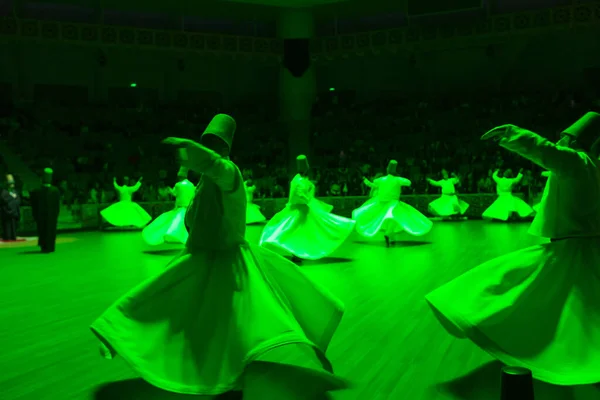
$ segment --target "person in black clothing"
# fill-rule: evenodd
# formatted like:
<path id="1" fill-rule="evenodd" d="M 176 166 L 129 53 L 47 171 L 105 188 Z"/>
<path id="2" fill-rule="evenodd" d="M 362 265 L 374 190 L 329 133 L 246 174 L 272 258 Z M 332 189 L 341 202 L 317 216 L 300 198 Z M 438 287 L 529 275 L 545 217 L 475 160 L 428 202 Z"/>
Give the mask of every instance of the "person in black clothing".
<path id="1" fill-rule="evenodd" d="M 51 184 L 53 173 L 52 169 L 46 168 L 43 175 L 42 182 L 42 187 L 34 190 L 31 194 L 31 203 L 33 216 L 36 222 L 38 235 L 38 245 L 41 249 L 42 253 L 51 253 L 55 251 L 55 246 L 57 231 L 57 226 L 60 207 L 60 194 L 58 189 Z"/>
<path id="2" fill-rule="evenodd" d="M 10 174 L 6 176 L 6 188 L 3 188 L 0 192 L 0 218 L 2 222 L 2 241 L 17 241 L 17 227 L 20 217 L 20 212 L 21 198 L 16 191 L 14 177 Z"/>

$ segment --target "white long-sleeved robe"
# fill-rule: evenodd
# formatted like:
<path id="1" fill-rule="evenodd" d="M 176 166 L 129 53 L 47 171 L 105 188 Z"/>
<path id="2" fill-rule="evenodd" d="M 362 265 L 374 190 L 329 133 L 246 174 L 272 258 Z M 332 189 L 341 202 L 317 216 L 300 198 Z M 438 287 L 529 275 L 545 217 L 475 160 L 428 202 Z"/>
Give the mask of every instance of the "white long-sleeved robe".
<path id="1" fill-rule="evenodd" d="M 495 171 L 492 177 L 496 184 L 496 189 L 498 196 L 496 200 L 485 210 L 482 216 L 485 219 L 492 219 L 506 221 L 515 213 L 522 218 L 528 217 L 534 214 L 535 212 L 531 206 L 521 199 L 513 195 L 512 193 L 514 186 L 520 182 L 523 177 L 523 175 L 519 172 L 515 178 L 498 177 L 498 171 Z"/>
<path id="2" fill-rule="evenodd" d="M 302 259 L 317 260 L 328 256 L 341 246 L 354 230 L 355 221 L 331 213 L 333 207 L 315 198 L 315 186 L 308 177 L 297 174 L 290 183 L 290 193 L 286 207 L 275 215 L 265 226 L 260 241 L 261 246 L 265 246 L 285 255 L 293 255 Z"/>
<path id="3" fill-rule="evenodd" d="M 142 231 L 142 236 L 145 242 L 149 245 L 154 246 L 166 243 L 176 243 L 185 244 L 188 238 L 188 233 L 185 224 L 185 215 L 187 207 L 191 204 L 195 193 L 195 187 L 188 179 L 184 179 L 175 184 L 170 193 L 175 197 L 175 208 L 162 214 L 158 217 Z"/>
<path id="4" fill-rule="evenodd" d="M 459 180 L 456 176 L 448 179 L 443 179 L 439 181 L 429 180 L 429 183 L 433 186 L 442 188 L 441 189 L 442 196 L 429 204 L 429 211 L 434 215 L 442 217 L 447 217 L 455 215 L 463 215 L 469 207 L 469 204 L 459 199 L 456 194 L 455 185 L 459 184 Z"/>
<path id="5" fill-rule="evenodd" d="M 187 179 L 183 179 L 175 184 L 171 191 L 175 199 L 175 208 L 182 207 L 187 208 L 192 201 L 195 194 L 195 188 L 194 184 Z"/>
<path id="6" fill-rule="evenodd" d="M 133 194 L 139 190 L 141 186 L 141 182 L 139 180 L 135 185 L 131 186 L 126 185 L 121 186 L 114 182 L 113 183 L 115 189 L 118 194 L 119 198 L 118 202 L 101 211 L 101 216 L 110 224 L 117 227 L 124 227 L 133 226 L 139 228 L 146 226 L 153 218 L 140 206 L 132 201 Z"/>
<path id="7" fill-rule="evenodd" d="M 133 194 L 137 192 L 141 187 L 142 183 L 140 181 L 136 182 L 133 186 L 126 185 L 120 186 L 114 180 L 113 185 L 119 197 L 119 201 L 124 202 L 131 202 L 132 200 Z"/>
<path id="8" fill-rule="evenodd" d="M 458 337 L 466 337 L 505 364 L 530 369 L 536 379 L 559 385 L 582 385 L 600 382 L 600 261 L 600 161 L 583 152 L 559 146 L 527 130 L 515 128 L 499 141 L 501 146 L 516 153 L 550 171 L 540 210 L 530 227 L 530 233 L 540 237 L 558 239 L 551 242 L 531 247 L 496 258 L 474 268 L 428 295 L 427 300 L 448 332 Z"/>
<path id="9" fill-rule="evenodd" d="M 411 185 L 411 180 L 389 174 L 376 179 L 372 183 L 365 179 L 364 183 L 373 189 L 374 196 L 358 208 L 353 211 L 352 216 L 356 223 L 356 230 L 362 236 L 371 238 L 381 233 L 388 236 L 402 232 L 406 232 L 412 235 L 419 236 L 424 235 L 430 231 L 433 223 L 416 209 L 400 200 L 402 187 L 407 187 Z"/>
<path id="10" fill-rule="evenodd" d="M 343 308 L 339 301 L 311 280 L 294 264 L 272 252 L 247 242 L 245 238 L 246 195 L 240 171 L 233 162 L 196 143 L 187 143 L 188 159 L 183 166 L 203 174 L 186 214 L 189 236 L 184 251 L 172 260 L 161 274 L 151 276 L 111 306 L 91 327 L 111 357 L 118 353 L 145 380 L 164 390 L 186 394 L 213 395 L 243 388 L 243 372 L 254 361 L 264 361 L 275 368 L 282 363 L 290 367 L 304 367 L 315 378 L 325 380 L 335 387 L 344 387 L 346 382 L 334 376 L 324 353 L 341 319 Z"/>

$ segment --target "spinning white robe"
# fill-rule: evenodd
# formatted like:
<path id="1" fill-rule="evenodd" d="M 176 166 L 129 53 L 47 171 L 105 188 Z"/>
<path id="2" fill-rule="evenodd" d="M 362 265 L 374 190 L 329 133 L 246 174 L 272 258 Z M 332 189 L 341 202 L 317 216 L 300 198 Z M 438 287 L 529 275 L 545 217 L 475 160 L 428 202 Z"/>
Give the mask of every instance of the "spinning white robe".
<path id="1" fill-rule="evenodd" d="M 214 395 L 242 388 L 242 376 L 246 367 L 256 361 L 300 367 L 309 374 L 334 388 L 345 387 L 345 381 L 335 376 L 324 353 L 342 317 L 344 307 L 337 299 L 314 282 L 290 261 L 264 248 L 248 243 L 245 239 L 246 196 L 240 171 L 234 163 L 195 143 L 189 143 L 187 147 L 189 161 L 184 162 L 185 167 L 203 174 L 185 219 L 190 230 L 185 249 L 169 263 L 163 273 L 150 277 L 120 299 L 91 325 L 92 330 L 112 357 L 118 354 L 146 381 L 165 390 L 185 394 Z"/>
<path id="2" fill-rule="evenodd" d="M 175 184 L 171 192 L 175 199 L 175 207 L 173 210 L 163 213 L 142 231 L 142 235 L 145 242 L 150 245 L 159 245 L 165 243 L 178 243 L 185 244 L 188 237 L 188 233 L 185 224 L 185 215 L 187 207 L 191 204 L 195 191 L 195 187 L 189 180 L 185 179 Z"/>
<path id="3" fill-rule="evenodd" d="M 253 203 L 254 193 L 256 189 L 254 185 L 249 187 L 244 185 L 246 193 L 247 202 L 246 219 L 246 224 L 250 224 L 261 223 L 266 221 L 266 217 L 262 214 L 258 205 Z"/>
<path id="4" fill-rule="evenodd" d="M 522 180 L 523 175 L 520 173 L 514 178 L 499 178 L 497 171 L 494 171 L 493 178 L 497 185 L 497 191 L 498 197 L 484 212 L 482 216 L 485 219 L 491 219 L 507 221 L 514 212 L 521 218 L 529 217 L 535 213 L 532 207 L 523 200 L 513 195 L 512 192 L 513 186 Z"/>
<path id="5" fill-rule="evenodd" d="M 315 186 L 309 179 L 298 174 L 291 180 L 289 200 L 285 208 L 274 216 L 266 225 L 262 233 L 260 243 L 261 245 L 287 255 L 291 254 L 302 259 L 316 260 L 331 255 L 337 248 L 343 244 L 353 231 L 355 222 L 347 218 L 331 214 L 332 206 L 314 198 Z"/>
<path id="6" fill-rule="evenodd" d="M 428 208 L 431 214 L 442 217 L 446 217 L 456 215 L 463 215 L 469 207 L 469 204 L 459 199 L 456 194 L 455 185 L 459 183 L 458 178 L 454 177 L 448 179 L 444 179 L 437 181 L 430 180 L 429 183 L 434 186 L 441 187 L 442 196 L 429 204 Z"/>
<path id="7" fill-rule="evenodd" d="M 429 294 L 427 300 L 448 332 L 458 337 L 467 337 L 481 348 L 506 364 L 530 369 L 536 379 L 559 385 L 591 384 L 600 382 L 600 160 L 592 158 L 585 153 L 556 145 L 530 131 L 519 129 L 499 141 L 500 145 L 551 171 L 544 193 L 540 209 L 529 230 L 531 234 L 546 238 L 563 239 L 526 248 L 497 258 L 480 265 Z"/>
<path id="8" fill-rule="evenodd" d="M 133 226 L 139 228 L 146 226 L 153 218 L 140 206 L 132 201 L 133 193 L 137 192 L 141 186 L 141 182 L 138 181 L 134 186 L 120 186 L 114 183 L 114 187 L 119 196 L 119 202 L 113 204 L 100 212 L 101 216 L 110 224 L 117 227 L 126 227 Z"/>
<path id="9" fill-rule="evenodd" d="M 356 230 L 361 236 L 372 238 L 379 233 L 389 236 L 402 232 L 406 232 L 415 236 L 425 235 L 431 230 L 433 223 L 416 209 L 400 200 L 402 186 L 411 186 L 410 180 L 392 175 L 388 175 L 377 179 L 372 183 L 365 181 L 373 190 L 374 196 L 358 208 L 353 211 L 352 217 L 356 222 Z"/>

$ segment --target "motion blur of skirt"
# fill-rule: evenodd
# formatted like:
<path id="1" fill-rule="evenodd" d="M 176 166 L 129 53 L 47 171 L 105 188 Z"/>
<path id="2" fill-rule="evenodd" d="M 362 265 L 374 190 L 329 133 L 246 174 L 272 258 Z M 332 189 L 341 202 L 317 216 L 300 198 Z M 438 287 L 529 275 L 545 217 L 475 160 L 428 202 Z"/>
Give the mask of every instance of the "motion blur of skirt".
<path id="1" fill-rule="evenodd" d="M 497 199 L 485 210 L 482 216 L 485 219 L 492 219 L 504 221 L 507 221 L 513 213 L 516 213 L 519 217 L 524 218 L 528 217 L 534 214 L 535 212 L 531 206 L 521 199 L 509 193 L 499 195 Z"/>
<path id="2" fill-rule="evenodd" d="M 470 205 L 459 199 L 457 195 L 442 194 L 441 197 L 431 202 L 428 207 L 429 210 L 433 215 L 441 217 L 445 217 L 457 215 L 462 215 L 466 212 Z"/>
<path id="3" fill-rule="evenodd" d="M 159 245 L 165 243 L 174 243 L 185 244 L 188 237 L 188 232 L 185 226 L 185 219 L 186 207 L 179 207 L 177 208 L 162 214 L 158 217 L 142 231 L 142 235 L 145 242 L 152 246 Z"/>
<path id="4" fill-rule="evenodd" d="M 162 274 L 149 278 L 121 298 L 91 325 L 92 331 L 100 340 L 110 358 L 119 355 L 146 381 L 165 390 L 184 394 L 215 395 L 229 391 L 243 389 L 244 372 L 252 363 L 259 362 L 272 368 L 292 369 L 312 383 L 333 390 L 346 388 L 346 381 L 334 375 L 332 367 L 324 354 L 343 315 L 343 306 L 334 296 L 311 280 L 295 264 L 269 250 L 246 243 L 227 250 L 199 251 L 192 254 L 186 250 L 172 260 Z"/>
<path id="5" fill-rule="evenodd" d="M 261 213 L 260 208 L 261 207 L 256 204 L 252 203 L 247 203 L 246 218 L 246 224 L 252 224 L 261 223 L 266 221 L 266 217 Z"/>
<path id="6" fill-rule="evenodd" d="M 530 369 L 536 379 L 558 385 L 579 385 L 600 383 L 600 238 L 571 238 L 531 247 L 496 258 L 476 267 L 427 295 L 426 299 L 439 320 L 449 333 L 460 338 L 467 338 L 494 357 L 506 364 Z"/>
<path id="7" fill-rule="evenodd" d="M 329 213 L 333 206 L 313 199 L 308 205 L 288 205 L 271 219 L 266 225 L 261 236 L 260 245 L 284 255 L 291 254 L 302 259 L 317 260 L 331 255 L 338 247 L 342 245 L 354 230 L 355 221 Z"/>
<path id="8" fill-rule="evenodd" d="M 397 200 L 384 202 L 378 201 L 375 197 L 366 202 L 360 207 L 353 211 L 352 216 L 356 223 L 356 229 L 359 234 L 365 237 L 371 238 L 379 234 L 391 235 L 403 232 L 416 236 L 420 236 L 428 234 L 434 224 L 425 216 L 413 207 L 403 202 Z"/>
<path id="9" fill-rule="evenodd" d="M 124 227 L 133 226 L 139 228 L 146 226 L 153 218 L 139 205 L 133 202 L 124 201 L 113 204 L 100 212 L 101 216 L 110 224 L 117 227 Z"/>

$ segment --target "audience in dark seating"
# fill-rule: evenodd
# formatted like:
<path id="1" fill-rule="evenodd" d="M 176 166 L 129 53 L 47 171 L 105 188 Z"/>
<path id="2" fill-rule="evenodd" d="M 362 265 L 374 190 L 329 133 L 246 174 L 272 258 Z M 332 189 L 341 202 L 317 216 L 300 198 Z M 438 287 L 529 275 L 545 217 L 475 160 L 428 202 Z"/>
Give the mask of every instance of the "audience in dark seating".
<path id="1" fill-rule="evenodd" d="M 536 91 L 531 93 L 486 95 L 480 97 L 435 97 L 418 100 L 411 98 L 384 98 L 364 104 L 351 104 L 331 98 L 336 93 L 319 97 L 315 105 L 311 140 L 313 176 L 319 196 L 363 196 L 370 193 L 363 183 L 363 176 L 373 179 L 383 172 L 389 159 L 399 160 L 398 172 L 414 183 L 405 194 L 426 194 L 433 190 L 426 180 L 427 176 L 436 178 L 442 169 L 458 174 L 461 182 L 457 189 L 462 193 L 495 193 L 491 173 L 498 168 L 524 169 L 525 176 L 517 190 L 525 194 L 527 201 L 534 202 L 544 185 L 537 168 L 520 158 L 479 141 L 479 136 L 489 128 L 504 123 L 515 123 L 553 139 L 562 128 L 592 108 L 593 98 L 574 103 L 571 95 Z M 108 203 L 115 200 L 112 178 L 144 176 L 144 185 L 136 201 L 166 201 L 170 199 L 168 188 L 174 184 L 178 167 L 169 149 L 159 143 L 166 136 L 197 137 L 202 128 L 218 110 L 207 107 L 201 110 L 188 111 L 180 109 L 150 110 L 138 109 L 131 110 L 85 107 L 75 110 L 46 106 L 33 107 L 3 121 L 11 147 L 36 171 L 48 166 L 54 169 L 64 206 L 71 208 L 86 203 Z M 286 197 L 290 175 L 294 172 L 287 169 L 289 156 L 287 139 L 265 108 L 247 106 L 226 110 L 237 119 L 242 133 L 232 155 L 246 178 L 252 177 L 257 189 L 256 198 Z"/>

